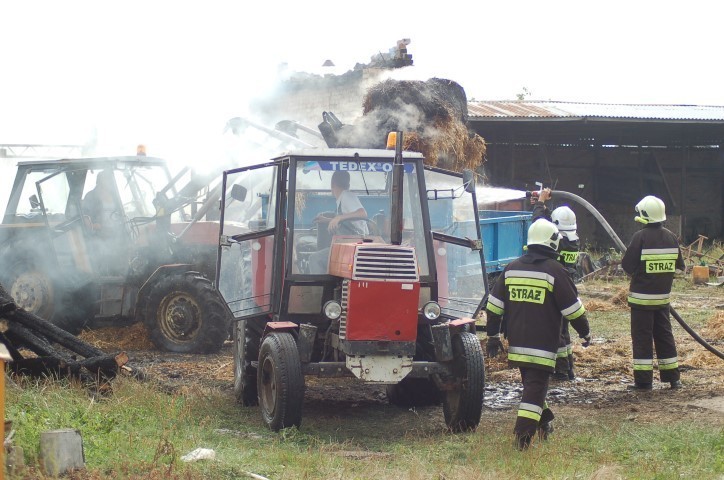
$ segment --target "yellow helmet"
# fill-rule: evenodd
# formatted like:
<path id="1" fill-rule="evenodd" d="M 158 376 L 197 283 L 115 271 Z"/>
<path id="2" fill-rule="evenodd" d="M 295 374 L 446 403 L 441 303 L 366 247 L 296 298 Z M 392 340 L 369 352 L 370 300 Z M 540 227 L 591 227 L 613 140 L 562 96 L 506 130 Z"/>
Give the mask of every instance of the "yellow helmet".
<path id="1" fill-rule="evenodd" d="M 643 198 L 635 207 L 637 214 L 635 221 L 645 224 L 662 222 L 666 220 L 665 209 L 665 205 L 662 200 L 654 196 L 649 195 Z"/>

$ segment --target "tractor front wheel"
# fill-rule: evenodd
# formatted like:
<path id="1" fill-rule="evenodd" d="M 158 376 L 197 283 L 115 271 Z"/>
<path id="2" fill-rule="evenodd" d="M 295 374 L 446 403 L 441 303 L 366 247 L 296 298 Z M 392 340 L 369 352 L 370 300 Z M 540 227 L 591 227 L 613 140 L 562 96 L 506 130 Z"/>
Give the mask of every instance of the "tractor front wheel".
<path id="1" fill-rule="evenodd" d="M 226 310 L 218 293 L 213 287 L 210 281 L 197 272 L 186 272 L 164 275 L 150 291 L 145 308 L 144 321 L 149 330 L 150 338 L 157 347 L 167 351 L 179 353 L 215 353 L 220 349 L 228 335 L 228 326 L 229 322 Z"/>
<path id="2" fill-rule="evenodd" d="M 257 374 L 257 368 L 251 364 L 257 361 L 259 357 L 260 340 L 262 331 L 260 325 L 249 320 L 233 321 L 234 361 L 234 391 L 237 401 L 244 406 L 253 406 L 258 405 Z"/>
<path id="3" fill-rule="evenodd" d="M 482 412 L 484 394 L 485 376 L 483 351 L 475 334 L 464 332 L 453 336 L 452 341 L 453 354 L 452 367 L 456 387 L 446 391 L 443 400 L 444 417 L 447 426 L 454 432 L 470 431 L 475 429 L 479 423 Z"/>
<path id="4" fill-rule="evenodd" d="M 258 371 L 258 390 L 262 416 L 265 423 L 273 431 L 300 425 L 301 421 L 304 392 L 304 380 L 297 346 L 292 334 L 284 332 L 273 332 L 266 336 L 263 341 L 260 349 Z"/>

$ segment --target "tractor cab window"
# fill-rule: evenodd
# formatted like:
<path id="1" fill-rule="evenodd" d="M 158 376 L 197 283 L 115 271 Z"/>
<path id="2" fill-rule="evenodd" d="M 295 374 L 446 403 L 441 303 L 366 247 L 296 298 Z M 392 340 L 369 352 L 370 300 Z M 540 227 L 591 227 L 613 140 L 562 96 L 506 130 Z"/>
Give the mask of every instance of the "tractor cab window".
<path id="1" fill-rule="evenodd" d="M 435 259 L 438 278 L 438 300 L 444 313 L 454 317 L 471 317 L 476 313 L 485 294 L 484 272 L 481 261 L 481 253 L 477 245 L 473 248 L 473 242 L 480 238 L 479 225 L 476 219 L 476 200 L 474 194 L 468 189 L 461 175 L 442 171 L 425 169 L 425 178 L 428 205 L 435 248 Z"/>
<path id="2" fill-rule="evenodd" d="M 27 173 L 14 215 L 31 217 L 42 215 L 42 210 L 39 199 L 36 183 L 52 174 L 56 169 L 46 169 L 42 170 L 34 170 Z M 68 196 L 69 190 L 69 184 L 64 174 L 58 174 L 60 178 L 56 181 L 48 183 L 43 186 L 43 197 L 45 204 L 46 213 L 57 216 L 62 215 L 65 211 L 66 206 L 65 202 Z"/>
<path id="3" fill-rule="evenodd" d="M 160 166 L 134 166 L 125 168 L 98 168 L 88 170 L 83 195 L 84 200 L 91 191 L 102 192 L 109 211 L 115 211 L 117 217 L 124 217 L 130 219 L 141 217 L 153 217 L 156 213 L 156 209 L 153 203 L 156 193 L 162 189 L 169 181 L 166 171 Z M 91 194 L 91 198 L 100 194 Z M 115 205 L 118 201 L 121 205 Z"/>
<path id="4" fill-rule="evenodd" d="M 353 160 L 345 159 L 321 158 L 312 160 L 301 160 L 296 163 L 294 193 L 292 274 L 327 274 L 328 253 L 332 242 L 357 242 L 364 239 L 385 243 L 390 241 L 390 198 L 392 159 Z M 422 218 L 419 189 L 415 164 L 405 164 L 405 175 L 403 191 L 403 244 L 417 247 L 420 275 L 428 274 L 428 269 Z"/>
<path id="5" fill-rule="evenodd" d="M 275 234 L 277 195 L 277 182 L 278 166 L 262 166 L 249 167 L 225 173 L 226 189 L 222 196 L 223 222 L 221 229 L 222 241 L 219 250 L 219 268 L 217 272 L 217 286 L 236 319 L 267 314 L 271 309 L 271 298 L 274 267 Z"/>
<path id="6" fill-rule="evenodd" d="M 160 166 L 136 166 L 115 171 L 116 181 L 125 216 L 130 219 L 138 217 L 151 217 L 157 213 L 153 201 L 157 193 L 168 184 L 169 179 L 164 168 Z"/>

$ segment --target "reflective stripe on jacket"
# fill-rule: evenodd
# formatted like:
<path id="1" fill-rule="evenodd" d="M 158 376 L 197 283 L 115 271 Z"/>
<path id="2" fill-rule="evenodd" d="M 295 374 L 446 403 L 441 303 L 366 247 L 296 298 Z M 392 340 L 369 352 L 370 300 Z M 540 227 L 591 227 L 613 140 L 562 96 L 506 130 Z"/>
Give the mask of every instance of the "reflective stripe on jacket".
<path id="1" fill-rule="evenodd" d="M 657 224 L 649 224 L 634 234 L 621 263 L 622 267 L 631 277 L 628 299 L 628 303 L 632 308 L 649 309 L 656 309 L 665 308 L 669 305 L 671 288 L 673 281 L 675 270 L 684 270 L 685 266 L 676 236 L 658 222 Z"/>
<path id="2" fill-rule="evenodd" d="M 488 317 L 487 330 L 488 335 L 495 335 L 499 332 L 501 317 L 505 317 L 507 324 L 507 336 L 509 344 L 508 357 L 509 363 L 514 366 L 530 367 L 553 371 L 558 352 L 561 326 L 561 321 L 571 321 L 571 325 L 582 337 L 590 333 L 584 307 L 578 296 L 576 288 L 564 267 L 554 259 L 556 253 L 546 248 L 546 256 L 535 245 L 530 247 L 528 253 L 510 263 L 496 282 L 487 304 Z"/>

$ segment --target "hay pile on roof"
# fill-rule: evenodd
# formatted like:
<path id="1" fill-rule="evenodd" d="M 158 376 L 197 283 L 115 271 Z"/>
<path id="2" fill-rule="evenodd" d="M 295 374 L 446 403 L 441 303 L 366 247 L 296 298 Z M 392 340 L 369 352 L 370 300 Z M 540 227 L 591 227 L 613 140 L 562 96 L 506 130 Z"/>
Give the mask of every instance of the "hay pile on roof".
<path id="1" fill-rule="evenodd" d="M 363 117 L 349 133 L 357 138 L 346 138 L 345 143 L 351 145 L 367 145 L 371 147 L 384 148 L 387 133 L 391 131 L 403 131 L 405 136 L 404 149 L 419 152 L 425 156 L 427 164 L 458 171 L 464 168 L 474 169 L 483 164 L 486 148 L 485 139 L 467 129 L 467 99 L 464 89 L 454 81 L 436 78 L 425 81 L 408 81 L 386 80 L 369 89 L 363 103 Z"/>

